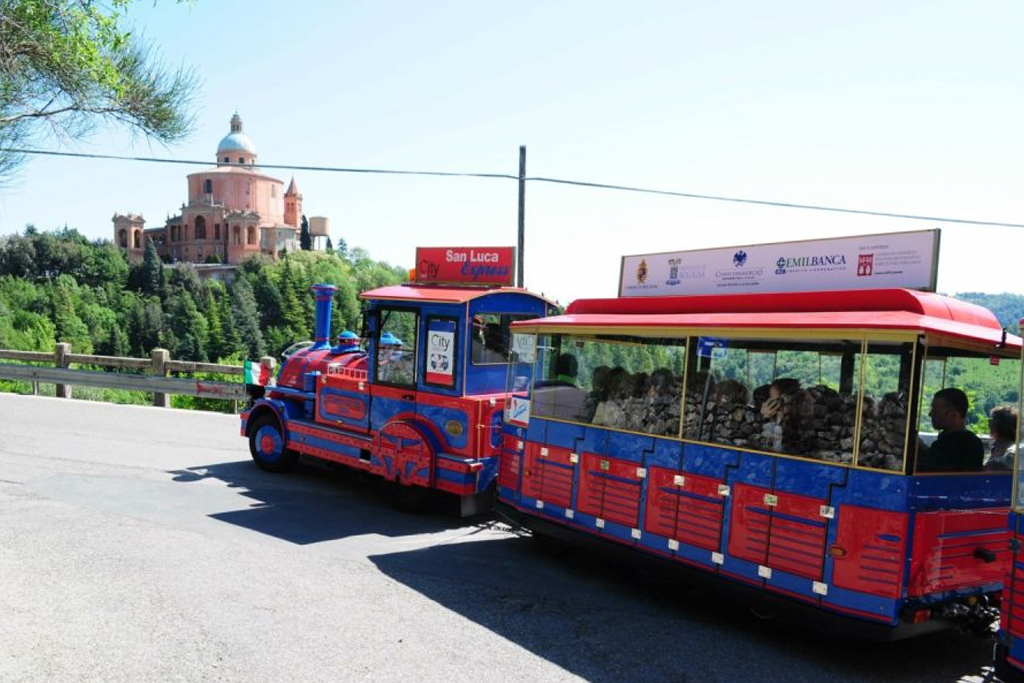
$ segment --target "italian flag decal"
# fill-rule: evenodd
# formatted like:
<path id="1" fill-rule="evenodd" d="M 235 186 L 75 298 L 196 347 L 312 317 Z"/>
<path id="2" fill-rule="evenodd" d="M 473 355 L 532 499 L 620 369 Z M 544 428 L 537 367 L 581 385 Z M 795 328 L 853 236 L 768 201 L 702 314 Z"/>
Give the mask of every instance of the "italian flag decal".
<path id="1" fill-rule="evenodd" d="M 270 381 L 270 373 L 267 367 L 257 362 L 246 360 L 244 363 L 244 380 L 245 384 L 261 386 L 266 386 Z"/>

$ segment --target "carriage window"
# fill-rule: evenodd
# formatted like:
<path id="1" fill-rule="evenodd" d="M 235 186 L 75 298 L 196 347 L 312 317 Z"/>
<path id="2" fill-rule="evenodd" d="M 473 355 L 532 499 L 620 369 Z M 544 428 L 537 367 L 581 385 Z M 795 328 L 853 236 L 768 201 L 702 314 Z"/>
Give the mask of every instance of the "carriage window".
<path id="1" fill-rule="evenodd" d="M 908 424 L 909 391 L 913 360 L 913 345 L 909 343 L 897 344 L 870 343 L 868 349 L 864 374 L 864 392 L 858 460 L 858 465 L 892 471 L 903 471 L 903 466 Z"/>
<path id="2" fill-rule="evenodd" d="M 682 380 L 686 343 L 686 339 L 653 339 L 620 336 L 580 337 L 553 335 L 539 337 L 537 343 L 537 374 L 535 378 L 531 410 L 533 415 L 661 436 L 679 436 Z"/>
<path id="3" fill-rule="evenodd" d="M 725 339 L 700 337 L 691 346 L 684 415 L 684 437 L 692 440 L 795 455 L 851 465 L 853 458 L 860 368 L 861 342 L 836 340 L 823 342 Z"/>
<path id="4" fill-rule="evenodd" d="M 503 315 L 487 313 L 473 315 L 471 334 L 471 360 L 474 365 L 503 364 L 508 362 L 509 343 L 511 338 L 509 325 L 515 321 L 536 318 L 536 314 L 512 315 Z"/>
<path id="5" fill-rule="evenodd" d="M 1016 358 L 999 358 L 997 363 L 989 356 L 969 355 L 965 352 L 951 349 L 930 348 L 923 364 L 918 401 L 916 472 L 965 472 L 978 471 L 1007 472 L 1014 466 L 1019 438 L 1017 407 L 1020 397 L 1019 381 L 1020 363 Z M 959 414 L 964 398 L 966 402 L 963 428 L 960 428 Z M 951 419 L 948 409 L 957 414 Z"/>
<path id="6" fill-rule="evenodd" d="M 380 313 L 376 342 L 377 347 L 376 370 L 376 379 L 381 382 L 409 386 L 415 386 L 416 370 L 416 357 L 418 313 L 414 311 L 394 309 L 383 309 Z"/>

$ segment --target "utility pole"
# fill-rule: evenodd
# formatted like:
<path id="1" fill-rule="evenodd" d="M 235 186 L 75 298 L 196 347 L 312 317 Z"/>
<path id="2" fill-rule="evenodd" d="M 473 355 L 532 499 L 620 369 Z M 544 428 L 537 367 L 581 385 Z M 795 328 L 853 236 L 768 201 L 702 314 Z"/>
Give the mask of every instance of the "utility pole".
<path id="1" fill-rule="evenodd" d="M 526 146 L 522 144 L 519 148 L 518 204 L 518 237 L 517 260 L 517 278 L 516 283 L 518 287 L 524 287 L 524 254 L 525 232 L 525 189 L 526 167 Z"/>

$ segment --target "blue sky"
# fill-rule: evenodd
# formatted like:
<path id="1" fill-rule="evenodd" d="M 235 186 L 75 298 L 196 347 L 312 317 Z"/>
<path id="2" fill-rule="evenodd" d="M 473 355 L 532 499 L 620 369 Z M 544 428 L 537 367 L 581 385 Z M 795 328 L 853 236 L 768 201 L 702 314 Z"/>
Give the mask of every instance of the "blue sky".
<path id="1" fill-rule="evenodd" d="M 83 143 L 43 142 L 45 148 L 210 160 L 236 108 L 264 163 L 516 173 L 519 144 L 527 145 L 529 174 L 705 193 L 996 221 L 1024 222 L 1020 166 L 1024 144 L 1024 44 L 1019 40 L 1024 4 L 1009 2 L 645 2 L 396 2 L 350 3 L 198 0 L 191 8 L 168 2 L 136 6 L 132 18 L 171 62 L 193 64 L 204 82 L 196 104 L 197 130 L 187 141 L 168 149 L 103 129 Z M 527 196 L 526 285 L 562 300 L 615 294 L 621 254 L 930 228 L 936 224 L 755 207 L 531 183 Z M 415 245 L 515 244 L 517 187 L 513 181 L 437 179 L 295 172 L 308 215 L 330 216 L 333 235 L 393 263 L 411 266 Z M 188 167 L 36 158 L 0 196 L 0 233 L 18 231 L 30 222 L 45 230 L 69 224 L 91 237 L 110 237 L 114 211 L 142 211 L 151 225 L 160 224 L 184 202 Z M 1012 254 L 1024 253 L 1024 229 L 943 226 L 940 291 L 1023 291 Z"/>

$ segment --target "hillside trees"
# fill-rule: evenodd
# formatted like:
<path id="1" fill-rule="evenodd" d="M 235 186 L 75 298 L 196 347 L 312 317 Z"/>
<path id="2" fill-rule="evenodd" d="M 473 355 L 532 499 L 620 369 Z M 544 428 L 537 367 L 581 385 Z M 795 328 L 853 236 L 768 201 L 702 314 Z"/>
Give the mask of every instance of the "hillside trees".
<path id="1" fill-rule="evenodd" d="M 227 358 L 252 358 L 276 354 L 294 342 L 312 338 L 314 307 L 309 285 L 322 281 L 338 286 L 332 333 L 359 326 L 359 282 L 395 283 L 402 281 L 402 270 L 374 261 L 364 254 L 356 265 L 335 255 L 316 252 L 296 252 L 276 264 L 263 257 L 251 257 L 239 267 L 232 282 L 200 281 L 195 269 L 185 264 L 173 267 L 163 265 L 150 242 L 143 262 L 129 263 L 124 252 L 107 242 L 90 242 L 72 228 L 43 233 L 31 227 L 22 234 L 0 238 L 0 348 L 51 351 L 58 340 L 71 342 L 75 351 L 146 358 L 154 347 L 168 348 L 175 359 L 215 362 Z"/>

